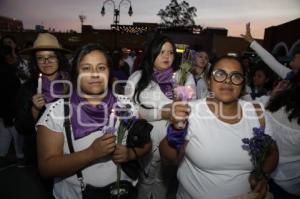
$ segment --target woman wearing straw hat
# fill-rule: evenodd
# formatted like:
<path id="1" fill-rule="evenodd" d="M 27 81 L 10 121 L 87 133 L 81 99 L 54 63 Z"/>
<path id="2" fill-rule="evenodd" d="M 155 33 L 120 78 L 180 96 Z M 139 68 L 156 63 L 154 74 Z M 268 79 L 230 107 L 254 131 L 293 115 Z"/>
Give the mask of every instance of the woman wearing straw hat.
<path id="1" fill-rule="evenodd" d="M 25 159 L 31 163 L 36 163 L 36 155 L 35 132 L 34 125 L 39 115 L 41 115 L 48 103 L 52 102 L 59 98 L 63 97 L 67 90 L 68 85 L 63 81 L 69 79 L 68 71 L 70 67 L 68 61 L 65 56 L 69 51 L 61 47 L 60 43 L 54 35 L 47 33 L 40 33 L 35 40 L 32 48 L 24 49 L 21 53 L 30 55 L 30 59 L 29 64 L 32 76 L 30 80 L 29 80 L 21 87 L 18 100 L 20 106 L 18 107 L 16 119 L 16 127 L 19 132 L 25 134 L 25 148 L 24 146 Z"/>

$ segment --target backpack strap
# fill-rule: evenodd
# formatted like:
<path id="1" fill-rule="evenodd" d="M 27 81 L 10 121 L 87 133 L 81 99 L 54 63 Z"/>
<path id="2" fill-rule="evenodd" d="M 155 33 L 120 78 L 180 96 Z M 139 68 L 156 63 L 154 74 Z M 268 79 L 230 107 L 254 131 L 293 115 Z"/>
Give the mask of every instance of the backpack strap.
<path id="1" fill-rule="evenodd" d="M 74 149 L 72 139 L 71 133 L 71 129 L 70 116 L 69 117 L 70 112 L 69 105 L 70 105 L 69 100 L 69 98 L 65 98 L 64 101 L 64 124 L 66 135 L 68 145 L 70 153 L 74 153 Z M 80 183 L 81 189 L 83 191 L 85 190 L 85 186 L 83 180 L 83 176 L 81 170 L 78 170 L 76 174 L 78 179 Z"/>
<path id="2" fill-rule="evenodd" d="M 253 105 L 255 109 L 256 115 L 257 113 L 258 120 L 260 124 L 261 127 L 265 127 L 265 119 L 263 110 L 260 104 L 256 102 L 253 102 Z"/>

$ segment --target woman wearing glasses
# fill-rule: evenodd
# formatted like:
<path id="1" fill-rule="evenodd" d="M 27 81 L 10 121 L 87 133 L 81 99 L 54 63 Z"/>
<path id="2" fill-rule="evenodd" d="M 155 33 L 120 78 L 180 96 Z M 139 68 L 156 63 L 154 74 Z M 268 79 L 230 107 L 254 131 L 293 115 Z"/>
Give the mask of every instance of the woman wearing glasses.
<path id="1" fill-rule="evenodd" d="M 67 86 L 60 81 L 63 80 L 67 80 L 69 75 L 68 76 L 69 64 L 64 53 L 69 52 L 68 50 L 62 48 L 57 39 L 54 35 L 47 33 L 40 33 L 34 42 L 33 47 L 22 51 L 21 53 L 30 55 L 29 66 L 32 74 L 31 79 L 22 85 L 19 94 L 18 102 L 19 106 L 17 110 L 16 125 L 17 130 L 25 134 L 25 150 L 24 148 L 26 162 L 30 164 L 35 163 L 36 152 L 35 135 L 35 122 L 40 115 L 41 115 L 47 104 L 63 96 L 66 91 Z M 36 88 L 40 87 L 40 89 Z"/>
<path id="2" fill-rule="evenodd" d="M 180 164 L 177 175 L 179 182 L 179 186 L 177 194 L 177 198 L 183 199 L 196 198 L 202 199 L 211 198 L 226 199 L 249 192 L 252 189 L 259 194 L 256 198 L 264 198 L 267 191 L 267 180 L 255 181 L 251 174 L 253 168 L 248 152 L 242 149 L 242 138 L 251 138 L 253 135 L 252 128 L 261 126 L 259 121 L 253 104 L 239 99 L 244 86 L 245 79 L 244 72 L 240 61 L 233 57 L 226 56 L 220 58 L 208 71 L 207 79 L 208 89 L 215 95 L 197 101 L 191 102 L 187 105 L 176 105 L 173 112 L 181 118 L 173 116 L 172 121 L 177 122 L 183 119 L 182 117 L 189 115 L 188 120 L 188 127 L 186 130 L 187 136 L 179 136 L 180 132 L 170 125 L 168 129 L 172 129 L 160 144 L 160 150 L 161 154 L 165 159 Z M 263 171 L 267 174 L 271 173 L 276 166 L 278 158 L 278 153 L 274 145 L 263 166 Z M 178 151 L 174 146 L 174 134 L 185 140 L 181 146 Z M 265 133 L 270 134 L 268 123 L 266 123 Z M 263 109 L 259 109 L 261 114 Z"/>

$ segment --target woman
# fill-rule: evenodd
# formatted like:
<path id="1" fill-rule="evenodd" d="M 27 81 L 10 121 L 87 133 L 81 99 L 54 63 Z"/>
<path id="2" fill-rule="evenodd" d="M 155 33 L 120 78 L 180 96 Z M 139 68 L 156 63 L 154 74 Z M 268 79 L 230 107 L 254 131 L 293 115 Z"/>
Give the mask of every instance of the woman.
<path id="1" fill-rule="evenodd" d="M 299 105 L 300 95 L 299 96 L 300 88 L 300 73 L 298 72 L 291 80 L 288 86 L 283 89 L 270 99 L 269 103 L 266 108 L 268 110 L 267 115 L 270 121 L 278 147 L 279 153 L 279 161 L 278 166 L 271 176 L 273 180 L 270 187 L 275 199 L 285 198 L 286 199 L 300 199 L 300 147 L 299 149 L 300 141 L 300 109 Z M 283 82 L 280 82 L 276 89 L 277 91 L 280 86 Z"/>
<path id="2" fill-rule="evenodd" d="M 151 133 L 151 137 L 153 145 L 151 154 L 145 158 L 145 172 L 141 174 L 141 180 L 139 185 L 138 198 L 151 198 L 155 199 L 167 197 L 167 189 L 168 181 L 172 176 L 167 175 L 167 170 L 163 170 L 160 159 L 158 148 L 160 142 L 166 134 L 167 119 L 170 117 L 170 111 L 169 107 L 173 100 L 173 90 L 175 78 L 179 76 L 177 71 L 178 67 L 174 64 L 176 48 L 173 42 L 168 38 L 164 36 L 156 36 L 148 46 L 140 66 L 141 69 L 132 74 L 129 79 L 129 85 L 136 85 L 136 88 L 131 90 L 131 93 L 127 92 L 133 96 L 133 100 L 138 107 L 138 111 L 139 117 L 150 121 L 154 128 Z M 188 74 L 185 84 L 195 88 L 195 84 L 192 75 Z"/>
<path id="3" fill-rule="evenodd" d="M 74 152 L 70 153 L 71 150 L 66 137 L 66 128 L 64 125 L 65 118 L 64 105 L 64 100 L 61 99 L 51 104 L 37 123 L 38 160 L 40 173 L 45 177 L 55 177 L 54 187 L 53 191 L 55 198 L 59 199 L 72 198 L 82 198 L 81 187 L 81 180 L 75 175 L 80 171 L 83 176 L 83 181 L 84 185 L 88 184 L 97 187 L 101 187 L 105 189 L 117 179 L 117 168 L 116 164 L 129 161 L 141 156 L 151 148 L 150 142 L 140 148 L 130 149 L 125 146 L 120 144 L 116 144 L 116 137 L 112 131 L 105 132 L 104 127 L 107 123 L 109 117 L 107 113 L 111 113 L 111 110 L 116 100 L 112 94 L 110 80 L 111 60 L 106 53 L 106 51 L 100 44 L 87 44 L 80 49 L 74 57 L 71 78 L 74 89 L 70 99 L 70 104 L 71 142 L 74 148 Z M 121 180 L 127 180 L 130 184 L 134 182 L 123 172 L 121 172 Z M 106 192 L 98 198 L 106 198 L 110 196 Z"/>
<path id="4" fill-rule="evenodd" d="M 258 101 L 265 98 L 266 99 L 268 99 L 268 97 L 271 93 L 271 91 L 273 84 L 273 77 L 272 73 L 273 74 L 267 67 L 264 63 L 258 63 L 256 67 L 253 69 L 252 74 L 252 80 L 250 83 L 250 87 L 251 91 L 249 94 L 249 98 L 250 96 L 251 100 L 258 100 Z M 247 96 L 243 96 L 243 99 L 247 100 Z"/>
<path id="5" fill-rule="evenodd" d="M 14 37 L 10 35 L 7 35 L 1 38 L 1 45 L 3 46 L 7 46 L 11 47 L 12 51 L 11 56 L 12 64 L 16 66 L 17 71 L 17 75 L 19 79 L 22 84 L 30 78 L 30 73 L 27 61 L 23 59 L 22 58 L 19 53 L 19 49 L 16 41 Z"/>
<path id="6" fill-rule="evenodd" d="M 196 91 L 197 99 L 203 98 L 207 96 L 208 94 L 207 86 L 206 84 L 205 77 L 210 65 L 209 61 L 209 57 L 206 51 L 200 48 L 195 46 L 196 47 L 193 47 L 194 52 L 192 57 L 193 59 L 193 67 L 191 73 L 193 74 L 196 84 Z"/>
<path id="7" fill-rule="evenodd" d="M 69 64 L 65 56 L 69 51 L 61 47 L 57 39 L 54 35 L 47 33 L 40 33 L 34 42 L 33 47 L 22 51 L 22 53 L 27 53 L 31 56 L 29 64 L 31 72 L 31 77 L 27 82 L 23 84 L 18 95 L 19 102 L 17 107 L 16 120 L 16 127 L 19 133 L 24 134 L 24 150 L 26 163 L 36 165 L 36 132 L 34 127 L 39 115 L 41 115 L 45 109 L 46 105 L 50 102 L 54 101 L 59 98 L 64 96 L 67 91 L 68 84 L 63 84 L 62 81 L 69 79 L 68 72 L 70 68 Z M 37 91 L 39 75 L 42 76 L 40 81 L 41 93 Z M 51 93 L 51 83 L 53 87 Z"/>
<path id="8" fill-rule="evenodd" d="M 17 70 L 18 70 L 13 53 L 13 49 L 9 46 L 0 46 L 0 88 L 3 95 L 0 100 L 0 166 L 6 166 L 12 163 L 9 159 L 8 153 L 12 142 L 13 141 L 14 148 L 16 153 L 16 158 L 20 164 L 17 166 L 22 166 L 22 162 L 24 157 L 23 148 L 23 136 L 18 133 L 15 127 L 16 107 L 18 103 L 17 95 L 20 87 L 20 81 L 17 75 Z"/>
<path id="9" fill-rule="evenodd" d="M 259 121 L 254 107 L 252 103 L 239 100 L 241 92 L 244 87 L 245 75 L 241 63 L 234 57 L 225 56 L 218 59 L 208 72 L 207 81 L 209 90 L 214 93 L 214 97 L 206 98 L 190 103 L 190 108 L 186 105 L 176 105 L 174 112 L 173 123 L 181 120 L 191 111 L 188 121 L 187 136 L 182 138 L 187 140 L 185 144 L 179 147 L 179 152 L 174 148 L 169 136 L 174 136 L 172 132 L 161 142 L 160 149 L 161 155 L 167 160 L 179 163 L 179 167 L 177 175 L 179 182 L 179 186 L 177 194 L 177 198 L 183 199 L 194 198 L 210 198 L 227 199 L 251 191 L 248 178 L 255 192 L 259 192 L 259 198 L 263 198 L 267 189 L 267 180 L 255 181 L 250 173 L 253 166 L 252 166 L 248 152 L 242 149 L 242 139 L 252 137 L 253 134 L 252 129 L 261 125 Z M 263 168 L 265 173 L 271 173 L 276 167 L 278 156 L 275 145 L 272 149 L 267 157 Z M 270 134 L 268 122 L 266 123 L 265 133 Z"/>
<path id="10" fill-rule="evenodd" d="M 289 64 L 290 68 L 287 67 L 279 62 L 266 50 L 257 42 L 254 40 L 251 34 L 250 23 L 246 23 L 246 31 L 245 35 L 241 34 L 241 35 L 244 39 L 246 41 L 250 44 L 250 48 L 254 50 L 258 55 L 275 73 L 283 79 L 289 80 L 300 69 L 300 51 L 296 51 L 293 56 L 293 58 L 290 62 Z"/>

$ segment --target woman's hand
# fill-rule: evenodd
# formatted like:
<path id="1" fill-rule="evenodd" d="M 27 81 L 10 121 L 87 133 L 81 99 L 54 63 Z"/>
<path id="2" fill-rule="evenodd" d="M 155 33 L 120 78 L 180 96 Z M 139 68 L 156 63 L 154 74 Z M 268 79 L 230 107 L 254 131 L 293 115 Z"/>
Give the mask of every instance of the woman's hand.
<path id="1" fill-rule="evenodd" d="M 94 155 L 95 159 L 103 157 L 110 154 L 114 152 L 116 148 L 116 142 L 115 144 L 116 139 L 116 136 L 112 134 L 106 134 L 104 135 L 94 140 L 94 141 L 90 147 L 91 150 Z"/>
<path id="2" fill-rule="evenodd" d="M 277 83 L 277 84 L 273 89 L 271 93 L 271 96 L 275 96 L 281 93 L 287 89 L 289 84 L 289 81 L 287 80 L 283 80 Z"/>
<path id="3" fill-rule="evenodd" d="M 132 151 L 130 149 L 123 145 L 117 144 L 115 150 L 112 155 L 112 160 L 116 163 L 128 162 L 128 161 L 133 159 L 133 154 L 131 153 Z"/>
<path id="4" fill-rule="evenodd" d="M 190 113 L 190 108 L 186 102 L 182 101 L 177 101 L 172 103 L 172 108 L 171 117 L 170 119 L 173 124 L 175 124 L 179 122 L 185 122 L 187 119 Z"/>
<path id="5" fill-rule="evenodd" d="M 36 109 L 38 111 L 39 111 L 43 108 L 42 107 L 46 105 L 46 102 L 43 95 L 41 94 L 35 94 L 35 96 L 34 94 L 32 98 L 33 108 Z"/>
<path id="6" fill-rule="evenodd" d="M 258 194 L 255 198 L 256 199 L 264 199 L 267 194 L 268 190 L 268 183 L 266 179 L 263 179 L 259 181 L 256 180 L 254 175 L 250 175 L 249 180 L 249 181 L 251 188 L 253 191 L 254 192 Z"/>
<path id="7" fill-rule="evenodd" d="M 243 34 L 241 34 L 241 37 L 245 40 L 250 43 L 252 43 L 254 40 L 251 34 L 250 22 L 249 21 L 246 25 L 246 30 L 245 35 Z"/>

